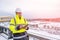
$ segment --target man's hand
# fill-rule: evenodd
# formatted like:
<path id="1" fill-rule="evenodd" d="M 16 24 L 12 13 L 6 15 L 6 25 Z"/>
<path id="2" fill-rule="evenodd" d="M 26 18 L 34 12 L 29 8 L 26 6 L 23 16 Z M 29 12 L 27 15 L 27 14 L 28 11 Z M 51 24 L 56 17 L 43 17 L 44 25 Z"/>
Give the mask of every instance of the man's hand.
<path id="1" fill-rule="evenodd" d="M 27 30 L 30 28 L 28 27 L 24 28 Z"/>
<path id="2" fill-rule="evenodd" d="M 19 25 L 20 30 L 22 27 L 23 29 L 23 25 Z"/>
<path id="3" fill-rule="evenodd" d="M 21 25 L 17 25 L 16 30 L 19 30 L 23 28 L 23 25 L 19 24 Z"/>

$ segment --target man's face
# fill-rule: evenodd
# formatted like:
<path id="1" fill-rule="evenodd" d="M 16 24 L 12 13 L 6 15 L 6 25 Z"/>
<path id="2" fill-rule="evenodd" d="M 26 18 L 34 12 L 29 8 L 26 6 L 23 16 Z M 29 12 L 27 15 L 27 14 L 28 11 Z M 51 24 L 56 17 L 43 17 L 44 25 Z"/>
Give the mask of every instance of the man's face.
<path id="1" fill-rule="evenodd" d="M 22 15 L 22 13 L 20 12 L 16 12 L 16 13 L 20 18 Z"/>

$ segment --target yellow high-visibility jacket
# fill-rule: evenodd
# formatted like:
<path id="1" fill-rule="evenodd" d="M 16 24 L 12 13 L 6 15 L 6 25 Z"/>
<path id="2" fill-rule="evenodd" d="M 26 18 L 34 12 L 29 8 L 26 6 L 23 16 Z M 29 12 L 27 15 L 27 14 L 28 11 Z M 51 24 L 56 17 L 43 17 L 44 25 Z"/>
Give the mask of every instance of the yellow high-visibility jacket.
<path id="1" fill-rule="evenodd" d="M 10 24 L 13 24 L 9 26 L 9 28 L 12 31 L 12 33 L 21 33 L 26 31 L 26 29 L 20 29 L 20 30 L 17 30 L 15 29 L 17 24 L 18 25 L 18 24 L 24 24 L 27 25 L 29 23 L 24 19 L 24 17 L 21 17 L 21 19 L 19 19 L 18 15 L 16 15 L 15 19 L 13 18 L 11 19 Z M 15 21 L 16 21 L 16 22 Z M 15 23 L 16 23 L 16 24 Z"/>

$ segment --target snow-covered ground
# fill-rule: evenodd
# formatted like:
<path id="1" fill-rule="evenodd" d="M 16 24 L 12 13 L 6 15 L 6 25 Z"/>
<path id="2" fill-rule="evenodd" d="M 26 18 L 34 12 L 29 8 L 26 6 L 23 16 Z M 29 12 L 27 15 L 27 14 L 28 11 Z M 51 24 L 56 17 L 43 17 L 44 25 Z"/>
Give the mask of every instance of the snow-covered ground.
<path id="1" fill-rule="evenodd" d="M 33 21 L 33 22 L 29 22 L 29 27 L 30 29 L 27 31 L 28 32 L 28 34 L 32 34 L 32 35 L 38 36 L 38 37 L 46 38 L 46 39 L 50 39 L 50 40 L 60 40 L 60 34 L 59 33 L 60 33 L 60 29 L 59 28 L 60 28 L 60 23 L 57 22 L 39 22 L 39 21 Z M 0 23 L 1 26 L 3 25 L 3 26 L 5 26 L 6 28 L 10 28 L 8 27 L 9 26 L 9 23 L 8 22 L 5 23 L 4 21 L 3 23 Z M 7 36 L 6 37 L 4 36 L 4 34 L 2 34 L 0 35 L 1 40 L 5 40 L 7 38 Z M 30 39 L 29 40 L 40 40 L 36 38 L 31 36 L 29 37 Z M 3 35 L 2 37 L 1 35 Z M 4 37 L 3 36 L 4 36 Z M 5 38 L 4 38 L 5 37 Z M 11 40 L 12 40 L 12 39 Z"/>

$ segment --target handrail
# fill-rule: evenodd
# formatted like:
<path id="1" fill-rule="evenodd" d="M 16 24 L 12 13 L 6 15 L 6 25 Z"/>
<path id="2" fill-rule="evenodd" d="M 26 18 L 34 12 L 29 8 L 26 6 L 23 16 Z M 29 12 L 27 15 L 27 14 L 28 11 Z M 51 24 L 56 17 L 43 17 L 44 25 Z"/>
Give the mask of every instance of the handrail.
<path id="1" fill-rule="evenodd" d="M 29 36 L 33 37 L 38 39 L 49 40 L 49 39 L 44 38 L 31 34 L 28 33 Z M 0 26 L 1 27 L 5 28 L 5 29 L 9 30 L 10 29 L 2 26 Z M 3 33 L 8 36 L 10 35 L 4 32 Z"/>

